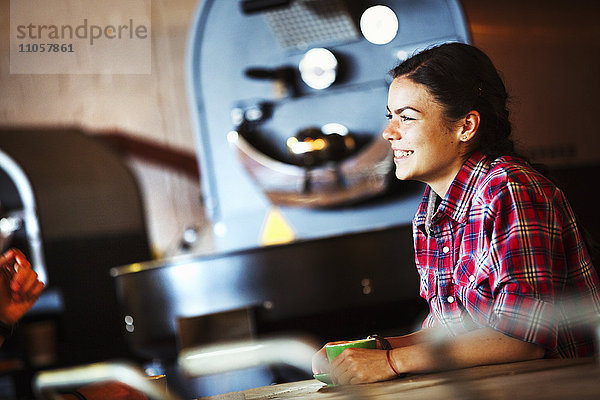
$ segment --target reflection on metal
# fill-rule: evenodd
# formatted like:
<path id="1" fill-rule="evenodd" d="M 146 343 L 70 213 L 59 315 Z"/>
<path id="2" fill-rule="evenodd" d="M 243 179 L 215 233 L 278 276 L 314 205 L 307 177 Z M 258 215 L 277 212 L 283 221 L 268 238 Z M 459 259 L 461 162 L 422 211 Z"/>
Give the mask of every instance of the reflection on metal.
<path id="1" fill-rule="evenodd" d="M 306 138 L 300 141 L 296 137 L 292 137 L 287 140 L 287 145 L 291 152 L 297 155 L 305 154 L 311 152 L 323 150 L 327 145 L 324 139 L 318 138 L 319 139 Z"/>
<path id="2" fill-rule="evenodd" d="M 103 362 L 40 372 L 34 377 L 33 388 L 36 398 L 43 399 L 63 398 L 57 396 L 57 392 L 68 390 L 74 390 L 88 384 L 119 382 L 145 394 L 151 400 L 180 400 L 180 397 L 169 391 L 162 384 L 147 376 L 140 368 L 128 363 Z"/>
<path id="3" fill-rule="evenodd" d="M 200 376 L 227 372 L 246 368 L 284 364 L 290 365 L 308 373 L 312 375 L 311 363 L 312 357 L 318 349 L 315 343 L 304 338 L 283 337 L 260 340 L 251 340 L 207 345 L 182 351 L 178 358 L 180 366 L 185 375 L 196 377 Z"/>
<path id="4" fill-rule="evenodd" d="M 10 245 L 13 234 L 18 231 L 22 227 L 24 220 L 23 211 L 14 211 L 4 214 L 0 203 L 0 253 L 7 249 Z"/>
<path id="5" fill-rule="evenodd" d="M 360 19 L 360 28 L 363 35 L 368 41 L 374 44 L 383 45 L 389 43 L 395 38 L 398 31 L 398 19 L 394 11 L 386 6 L 378 5 L 369 8 L 365 10 Z"/>
<path id="6" fill-rule="evenodd" d="M 356 149 L 356 141 L 353 134 L 350 134 L 344 126 L 340 124 L 327 124 L 326 127 L 330 128 L 330 133 L 325 133 L 322 128 L 312 127 L 306 128 L 301 130 L 293 136 L 287 139 L 286 143 L 289 151 L 292 155 L 292 164 L 308 167 L 319 166 L 328 163 L 337 163 L 353 155 Z M 331 130 L 336 126 L 341 127 L 344 133 L 343 135 Z"/>
<path id="7" fill-rule="evenodd" d="M 388 176 L 392 168 L 389 144 L 382 138 L 375 139 L 356 155 L 337 163 L 337 169 L 328 164 L 309 169 L 278 161 L 255 149 L 242 135 L 231 133 L 228 136 L 229 141 L 236 146 L 240 160 L 255 182 L 261 187 L 273 204 L 292 206 L 317 207 L 324 207 L 351 203 L 374 196 L 385 190 Z M 310 179 L 310 191 L 306 190 L 306 180 Z"/>
<path id="8" fill-rule="evenodd" d="M 338 134 L 344 136 L 346 136 L 349 132 L 348 128 L 342 124 L 336 123 L 330 123 L 326 124 L 321 127 L 321 131 L 326 134 Z"/>

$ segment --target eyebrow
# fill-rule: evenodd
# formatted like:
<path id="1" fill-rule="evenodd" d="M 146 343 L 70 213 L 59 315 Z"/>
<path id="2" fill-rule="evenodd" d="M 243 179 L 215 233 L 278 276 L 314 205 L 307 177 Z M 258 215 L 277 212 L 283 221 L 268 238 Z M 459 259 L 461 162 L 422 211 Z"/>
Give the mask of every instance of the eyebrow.
<path id="1" fill-rule="evenodd" d="M 407 106 L 394 110 L 394 114 L 400 114 L 405 110 L 409 109 L 419 113 L 421 113 L 421 111 L 413 107 L 409 106 Z M 391 111 L 387 105 L 386 108 L 391 114 Z"/>

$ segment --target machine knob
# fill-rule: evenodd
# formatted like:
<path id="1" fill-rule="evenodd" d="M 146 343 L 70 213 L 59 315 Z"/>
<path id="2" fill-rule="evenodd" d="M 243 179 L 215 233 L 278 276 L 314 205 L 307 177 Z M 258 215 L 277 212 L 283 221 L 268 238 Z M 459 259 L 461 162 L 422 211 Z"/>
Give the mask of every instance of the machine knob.
<path id="1" fill-rule="evenodd" d="M 305 53 L 299 64 L 299 68 L 302 80 L 311 88 L 321 90 L 329 87 L 336 80 L 338 67 L 338 61 L 332 52 L 324 48 L 314 48 Z"/>

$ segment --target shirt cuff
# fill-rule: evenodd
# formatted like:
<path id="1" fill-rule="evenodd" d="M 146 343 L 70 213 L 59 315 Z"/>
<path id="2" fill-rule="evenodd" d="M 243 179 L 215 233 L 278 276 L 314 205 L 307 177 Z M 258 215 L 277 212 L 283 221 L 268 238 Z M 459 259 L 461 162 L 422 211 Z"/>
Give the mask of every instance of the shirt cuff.
<path id="1" fill-rule="evenodd" d="M 549 350 L 555 349 L 557 345 L 557 327 L 559 323 L 558 316 L 555 312 L 555 308 L 554 304 L 536 298 L 503 292 L 498 295 L 494 307 L 494 313 L 490 318 L 489 325 L 493 328 L 509 336 L 526 342 L 538 344 Z"/>

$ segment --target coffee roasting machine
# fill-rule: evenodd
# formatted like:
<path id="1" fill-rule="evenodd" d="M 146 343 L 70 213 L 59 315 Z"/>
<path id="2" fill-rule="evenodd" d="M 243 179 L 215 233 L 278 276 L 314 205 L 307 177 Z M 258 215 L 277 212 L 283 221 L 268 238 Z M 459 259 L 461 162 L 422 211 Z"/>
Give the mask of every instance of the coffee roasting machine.
<path id="1" fill-rule="evenodd" d="M 19 357 L 24 360 L 25 366 L 3 370 L 3 374 L 28 373 L 35 369 L 128 356 L 129 347 L 124 336 L 114 282 L 109 274 L 110 268 L 150 257 L 150 253 L 141 196 L 135 179 L 122 159 L 104 143 L 76 128 L 3 127 L 0 131 L 0 225 L 1 252 L 13 246 L 24 252 L 46 287 L 40 298 L 22 320 L 14 338 L 2 345 L 0 359 Z"/>
<path id="2" fill-rule="evenodd" d="M 418 299 L 418 277 L 415 269 L 410 224 L 423 190 L 422 184 L 395 181 L 390 147 L 382 137 L 390 69 L 417 50 L 448 41 L 468 42 L 469 37 L 459 2 L 451 0 L 400 1 L 290 0 L 250 0 L 230 1 L 202 0 L 194 17 L 189 38 L 187 73 L 189 97 L 201 170 L 204 205 L 213 225 L 216 251 L 208 255 L 190 255 L 119 267 L 112 270 L 123 309 L 130 345 L 139 356 L 169 364 L 184 346 L 236 337 L 256 336 L 284 332 L 305 332 L 321 340 L 356 337 L 370 333 L 391 334 L 414 328 L 426 305 Z M 276 215 L 286 240 L 265 240 L 276 230 L 269 224 Z M 237 384 L 222 390 L 243 389 L 244 379 L 237 376 Z M 273 376 L 262 381 L 254 376 L 252 384 L 269 384 Z M 190 395 L 214 394 L 205 387 Z"/>
<path id="3" fill-rule="evenodd" d="M 190 97 L 197 138 L 199 160 L 201 164 L 204 202 L 213 223 L 219 251 L 259 246 L 264 220 L 276 205 L 298 238 L 309 239 L 388 227 L 409 222 L 412 218 L 414 201 L 400 189 L 400 196 L 380 196 L 397 188 L 390 177 L 392 168 L 389 147 L 380 136 L 387 121 L 384 117 L 390 69 L 416 51 L 447 41 L 468 42 L 466 25 L 458 1 L 347 1 L 343 0 L 261 1 L 248 0 L 228 2 L 203 1 L 190 37 L 188 74 Z"/>

